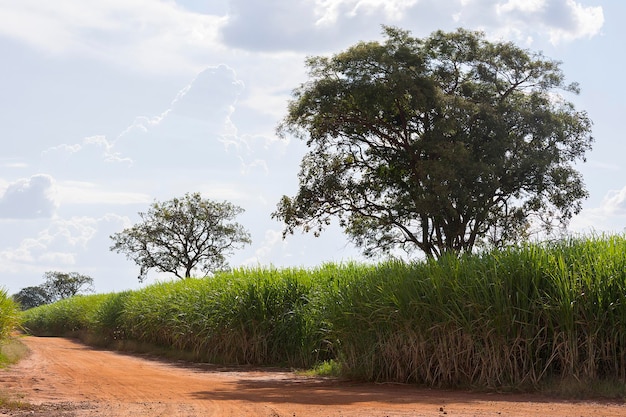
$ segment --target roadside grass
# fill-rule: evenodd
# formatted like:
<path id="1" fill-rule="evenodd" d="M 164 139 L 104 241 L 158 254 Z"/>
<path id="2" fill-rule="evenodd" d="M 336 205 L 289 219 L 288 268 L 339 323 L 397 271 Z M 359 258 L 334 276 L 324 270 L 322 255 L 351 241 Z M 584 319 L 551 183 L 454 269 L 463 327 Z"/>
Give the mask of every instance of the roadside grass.
<path id="1" fill-rule="evenodd" d="M 339 265 L 327 264 L 312 270 L 299 269 L 251 268 L 238 269 L 209 278 L 182 280 L 155 284 L 138 291 L 75 297 L 25 311 L 23 315 L 25 330 L 36 335 L 63 335 L 88 337 L 102 344 L 125 345 L 128 340 L 138 344 L 188 353 L 194 360 L 234 364 L 277 365 L 304 369 L 335 356 L 335 346 L 332 336 L 332 325 L 327 318 L 329 297 L 340 286 L 339 281 L 365 273 L 371 266 L 351 264 Z"/>
<path id="2" fill-rule="evenodd" d="M 332 359 L 319 363 L 309 369 L 297 371 L 297 374 L 305 376 L 316 377 L 322 377 L 341 378 L 343 374 L 340 363 L 333 359 Z"/>
<path id="3" fill-rule="evenodd" d="M 20 341 L 18 337 L 11 337 L 0 342 L 0 368 L 4 368 L 11 365 L 15 364 L 25 357 L 30 353 L 28 348 Z"/>
<path id="4" fill-rule="evenodd" d="M 6 290 L 0 288 L 0 369 L 8 366 L 17 362 L 28 354 L 28 349 L 16 338 L 11 336 L 18 326 L 20 322 L 19 307 L 12 298 L 8 296 Z M 2 390 L 0 390 L 0 409 L 10 410 L 27 409 L 28 405 L 18 401 L 10 400 Z"/>
<path id="5" fill-rule="evenodd" d="M 392 261 L 372 265 L 352 264 L 326 264 L 314 269 L 243 268 L 211 277 L 154 284 L 138 291 L 78 297 L 24 312 L 24 326 L 34 334 L 90 334 L 106 345 L 159 347 L 165 352 L 183 352 L 191 360 L 233 364 L 276 365 L 308 370 L 317 375 L 335 375 L 369 381 L 411 383 L 434 387 L 459 387 L 512 391 L 544 391 L 548 385 L 571 395 L 598 395 L 623 399 L 626 374 L 626 241 L 625 235 L 572 238 L 538 244 L 527 244 L 496 251 L 411 263 Z M 605 393 L 582 390 L 591 381 Z M 585 381 L 579 387 L 571 381 Z"/>
<path id="6" fill-rule="evenodd" d="M 19 337 L 9 337 L 1 342 L 0 343 L 0 370 L 9 366 L 17 363 L 24 358 L 30 353 L 27 347 L 20 341 Z M 0 388 L 0 411 L 31 411 L 35 409 L 32 405 L 19 399 L 16 399 L 9 395 Z"/>
<path id="7" fill-rule="evenodd" d="M 587 400 L 591 399 L 606 400 L 615 400 L 626 401 L 626 383 L 622 380 L 613 379 L 609 380 L 580 380 L 571 378 L 551 378 L 544 381 L 539 385 L 538 391 L 548 396 L 566 399 L 570 399 Z"/>
<path id="8" fill-rule="evenodd" d="M 97 314 L 100 307 L 107 299 L 113 296 L 112 294 L 97 294 L 86 296 L 80 295 L 61 300 L 55 303 L 38 307 L 24 311 L 22 315 L 23 324 L 25 331 L 42 336 L 53 336 L 57 335 L 76 336 L 81 332 L 98 330 L 97 323 Z"/>
<path id="9" fill-rule="evenodd" d="M 475 386 L 499 389 L 536 389 L 541 381 L 552 378 L 587 380 L 624 380 L 626 373 L 626 260 L 626 241 L 623 236 L 607 236 L 528 245 L 458 258 L 446 257 L 439 260 L 413 264 L 391 263 L 380 265 L 377 270 L 339 292 L 333 322 L 335 335 L 342 343 L 339 359 L 347 372 L 357 378 L 378 381 L 412 382 L 432 386 Z"/>
<path id="10" fill-rule="evenodd" d="M 12 399 L 7 396 L 0 391 L 0 411 L 6 411 L 10 412 L 21 411 L 34 411 L 37 407 L 24 401 Z"/>
<path id="11" fill-rule="evenodd" d="M 19 306 L 7 293 L 6 289 L 0 288 L 0 342 L 8 338 L 15 329 L 19 326 L 20 322 Z"/>

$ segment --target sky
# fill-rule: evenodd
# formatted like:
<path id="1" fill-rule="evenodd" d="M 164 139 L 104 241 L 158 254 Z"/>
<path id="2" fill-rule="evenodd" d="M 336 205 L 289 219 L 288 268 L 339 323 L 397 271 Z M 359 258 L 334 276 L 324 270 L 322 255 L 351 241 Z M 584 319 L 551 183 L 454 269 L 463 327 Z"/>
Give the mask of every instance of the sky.
<path id="1" fill-rule="evenodd" d="M 276 136 L 275 129 L 285 113 L 292 91 L 307 79 L 305 57 L 337 53 L 360 41 L 382 40 L 382 25 L 397 26 L 423 38 L 435 31 L 462 28 L 484 31 L 490 40 L 507 40 L 561 62 L 567 80 L 580 83 L 581 94 L 568 98 L 593 120 L 594 148 L 579 166 L 590 194 L 581 213 L 570 224 L 571 233 L 622 233 L 626 226 L 626 142 L 622 123 L 626 112 L 626 85 L 623 81 L 626 5 L 622 0 L 95 0 L 0 0 L 0 138 L 3 150 L 0 154 L 0 286 L 11 294 L 25 287 L 42 284 L 45 271 L 77 272 L 93 277 L 97 293 L 137 288 L 169 277 L 154 273 L 141 285 L 138 280 L 139 267 L 119 253 L 110 252 L 111 235 L 135 224 L 151 203 L 198 192 L 208 199 L 232 202 L 246 210 L 237 219 L 252 235 L 252 244 L 228 258 L 231 266 L 313 267 L 326 262 L 345 262 L 364 259 L 335 224 L 317 238 L 308 233 L 282 237 L 283 225 L 270 218 L 281 196 L 297 193 L 299 163 L 308 148 L 299 139 Z"/>

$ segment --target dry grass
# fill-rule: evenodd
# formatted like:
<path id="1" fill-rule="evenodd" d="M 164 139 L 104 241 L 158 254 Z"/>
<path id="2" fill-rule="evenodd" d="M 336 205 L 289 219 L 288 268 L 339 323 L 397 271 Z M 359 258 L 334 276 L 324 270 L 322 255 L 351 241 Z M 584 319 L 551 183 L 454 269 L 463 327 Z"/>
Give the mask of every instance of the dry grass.
<path id="1" fill-rule="evenodd" d="M 25 357 L 29 355 L 30 351 L 20 340 L 19 336 L 15 336 L 7 339 L 0 343 L 0 368 L 15 364 Z M 9 411 L 11 412 L 20 411 L 27 412 L 33 411 L 37 408 L 21 400 L 13 398 L 0 389 L 0 411 Z"/>
<path id="2" fill-rule="evenodd" d="M 14 336 L 7 339 L 0 343 L 0 367 L 3 367 L 17 363 L 20 360 L 26 357 L 30 353 L 28 348 L 21 342 L 18 336 Z"/>

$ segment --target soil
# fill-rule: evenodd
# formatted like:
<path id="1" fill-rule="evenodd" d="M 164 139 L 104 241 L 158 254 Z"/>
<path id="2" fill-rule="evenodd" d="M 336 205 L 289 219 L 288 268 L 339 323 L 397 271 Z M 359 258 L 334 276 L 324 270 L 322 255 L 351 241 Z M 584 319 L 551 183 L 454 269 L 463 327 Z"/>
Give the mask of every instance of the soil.
<path id="1" fill-rule="evenodd" d="M 54 417 L 123 416 L 200 416 L 329 417 L 370 416 L 374 417 L 429 416 L 467 417 L 473 416 L 626 416 L 626 404 L 597 401 L 567 401 L 548 398 L 542 395 L 479 393 L 426 389 L 410 385 L 357 383 L 322 378 L 301 376 L 289 371 L 216 366 L 159 360 L 152 357 L 99 350 L 69 339 L 24 337 L 23 341 L 33 352 L 18 364 L 0 372 L 0 391 L 12 398 L 19 398 L 33 407 L 0 411 L 0 416 L 49 416 Z"/>

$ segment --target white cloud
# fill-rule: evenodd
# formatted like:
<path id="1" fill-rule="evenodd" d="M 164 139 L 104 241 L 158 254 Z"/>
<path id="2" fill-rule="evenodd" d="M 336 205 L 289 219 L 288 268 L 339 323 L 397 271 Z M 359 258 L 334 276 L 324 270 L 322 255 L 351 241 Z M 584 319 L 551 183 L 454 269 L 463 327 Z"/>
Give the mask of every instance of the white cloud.
<path id="1" fill-rule="evenodd" d="M 16 248 L 0 251 L 0 258 L 2 261 L 2 270 L 6 271 L 8 265 L 19 263 L 30 263 L 36 261 L 35 257 L 32 253 L 45 250 L 46 246 L 36 239 L 28 238 L 21 241 L 19 246 Z"/>
<path id="2" fill-rule="evenodd" d="M 500 23 L 493 22 L 485 26 L 507 37 L 527 43 L 537 36 L 547 36 L 552 44 L 556 45 L 563 42 L 569 42 L 577 39 L 593 37 L 599 33 L 604 23 L 603 10 L 601 6 L 586 6 L 573 0 L 509 0 L 509 1 L 495 5 L 495 14 Z"/>
<path id="3" fill-rule="evenodd" d="M 173 100 L 169 108 L 162 111 L 158 116 L 137 118 L 115 141 L 110 151 L 119 157 L 131 161 L 133 165 L 139 169 L 178 169 L 182 166 L 188 167 L 207 163 L 221 168 L 232 167 L 232 159 L 236 159 L 236 155 L 229 156 L 226 148 L 236 131 L 230 117 L 234 111 L 237 99 L 244 87 L 243 83 L 232 68 L 224 65 L 205 69 L 196 76 L 193 81 L 181 90 Z"/>
<path id="4" fill-rule="evenodd" d="M 537 37 L 548 37 L 554 44 L 597 35 L 605 22 L 602 6 L 588 6 L 574 0 L 461 0 L 445 2 L 438 0 L 269 0 L 262 2 L 232 0 L 217 7 L 206 7 L 204 13 L 189 5 L 178 5 L 175 1 L 141 0 L 60 0 L 52 3 L 39 0 L 0 0 L 0 34 L 30 45 L 53 56 L 86 57 L 114 65 L 124 70 L 156 74 L 197 72 L 219 56 L 219 60 L 241 60 L 241 56 L 226 48 L 233 47 L 249 51 L 261 60 L 260 51 L 301 51 L 306 52 L 337 50 L 357 41 L 379 37 L 381 23 L 416 29 L 421 37 L 439 28 L 451 29 L 459 25 L 485 30 L 524 42 Z"/>
<path id="5" fill-rule="evenodd" d="M 234 176 L 248 175 L 252 172 L 267 172 L 267 164 L 256 150 L 259 144 L 255 137 L 238 134 L 238 130 L 231 118 L 236 109 L 244 85 L 233 69 L 224 64 L 204 69 L 174 97 L 169 106 L 154 116 L 138 116 L 132 124 L 121 132 L 114 141 L 110 141 L 103 135 L 89 136 L 78 142 L 50 147 L 41 153 L 41 168 L 60 179 L 58 190 L 60 199 L 66 204 L 131 204 L 145 201 L 146 197 L 163 184 L 151 182 L 151 187 L 140 191 L 118 191 L 117 187 L 128 188 L 141 185 L 133 180 L 144 182 L 145 175 L 161 175 L 165 172 L 171 172 L 170 182 L 177 183 L 185 170 L 209 170 L 209 178 L 185 178 L 188 187 L 194 182 L 220 182 L 222 190 Z M 242 197 L 240 192 L 220 190 L 212 194 Z M 104 189 L 94 185 L 104 176 L 110 184 Z M 262 150 L 269 154 L 268 144 L 264 141 Z M 190 190 L 182 187 L 181 192 Z M 76 182 L 77 174 L 81 180 Z"/>
<path id="6" fill-rule="evenodd" d="M 26 219 L 43 218 L 52 217 L 55 213 L 58 206 L 55 181 L 50 175 L 40 174 L 26 178 L 20 179 L 8 185 L 0 199 L 0 218 Z"/>
<path id="7" fill-rule="evenodd" d="M 288 92 L 302 79 L 294 80 L 292 75 L 285 76 L 285 68 L 294 73 L 302 73 L 302 55 L 281 56 L 277 51 L 299 51 L 305 54 L 340 50 L 359 40 L 375 39 L 380 36 L 380 23 L 390 24 L 414 30 L 416 35 L 423 36 L 438 28 L 450 29 L 458 26 L 481 27 L 495 34 L 511 38 L 527 45 L 538 37 L 549 37 L 555 42 L 565 42 L 580 36 L 593 36 L 602 25 L 602 10 L 571 1 L 509 1 L 483 0 L 442 2 L 438 0 L 320 0 L 249 2 L 238 0 L 224 1 L 220 7 L 207 7 L 214 15 L 191 12 L 199 7 L 178 6 L 173 2 L 150 0 L 96 0 L 87 3 L 77 0 L 64 0 L 50 4 L 36 0 L 11 1 L 0 0 L 0 32 L 52 54 L 72 57 L 85 56 L 108 63 L 113 62 L 124 70 L 165 73 L 173 71 L 196 72 L 208 65 L 226 61 L 244 75 L 249 72 L 250 90 L 241 103 L 274 119 L 283 115 Z M 558 5 L 570 18 L 559 21 L 552 18 L 559 13 L 549 13 L 548 3 Z M 149 128 L 160 116 L 137 119 L 136 129 Z M 258 77 L 272 79 L 271 84 L 253 85 Z M 228 46 L 245 49 L 249 52 L 226 50 Z M 111 152 L 111 161 L 122 157 Z M 271 55 L 259 53 L 270 50 Z"/>
<path id="8" fill-rule="evenodd" d="M 286 253 L 288 245 L 287 241 L 282 239 L 282 231 L 278 230 L 269 229 L 265 231 L 263 241 L 258 245 L 254 251 L 254 256 L 248 258 L 243 261 L 242 264 L 248 266 L 267 265 L 275 252 L 281 252 L 283 257 L 289 257 L 290 255 Z"/>
<path id="9" fill-rule="evenodd" d="M 193 191 L 199 191 L 213 199 L 234 201 L 240 204 L 256 199 L 270 171 L 267 158 L 284 154 L 285 144 L 272 137 L 241 134 L 231 118 L 238 106 L 238 99 L 245 86 L 233 69 L 225 65 L 205 68 L 174 97 L 169 106 L 154 116 L 139 117 L 112 142 L 102 135 L 87 137 L 77 143 L 56 145 L 47 149 L 41 154 L 42 167 L 57 178 L 57 195 L 66 212 L 74 205 L 91 205 L 90 211 L 103 204 L 111 205 L 147 204 L 153 199 L 167 199 Z M 72 214 L 85 209 L 73 207 Z M 107 178 L 107 185 L 102 185 L 101 178 Z M 245 114 L 254 116 L 254 112 L 249 111 Z"/>
<path id="10" fill-rule="evenodd" d="M 510 39 L 527 45 L 538 38 L 547 38 L 554 44 L 597 35 L 604 24 L 603 10 L 601 6 L 588 6 L 574 0 L 460 0 L 444 2 L 437 0 L 310 0 L 288 2 L 281 0 L 271 0 L 261 3 L 251 3 L 244 0 L 231 0 L 231 11 L 226 22 L 220 29 L 226 45 L 251 51 L 288 51 L 325 52 L 344 48 L 357 41 L 379 38 L 381 24 L 392 25 L 412 29 L 417 36 L 425 36 L 437 29 L 452 30 L 459 26 L 485 30 L 491 37 Z"/>
<path id="11" fill-rule="evenodd" d="M 626 216 L 626 186 L 620 190 L 611 190 L 605 197 L 602 207 L 608 214 L 622 216 Z"/>
<path id="12" fill-rule="evenodd" d="M 24 237 L 14 246 L 8 246 L 0 251 L 0 271 L 5 272 L 17 273 L 21 270 L 35 268 L 42 273 L 47 270 L 76 265 L 84 258 L 91 256 L 97 259 L 104 257 L 108 251 L 108 233 L 121 230 L 131 224 L 127 218 L 112 214 L 108 214 L 97 218 L 84 216 L 53 220 L 33 237 Z M 89 266 L 89 261 L 84 263 Z"/>
<path id="13" fill-rule="evenodd" d="M 603 9 L 599 6 L 595 7 L 586 7 L 572 0 L 567 0 L 564 12 L 568 14 L 567 18 L 562 21 L 563 25 L 556 25 L 549 28 L 550 39 L 553 44 L 558 44 L 564 41 L 566 42 L 581 38 L 591 38 L 599 33 L 604 23 Z M 558 8 L 555 12 L 562 10 Z"/>
<path id="14" fill-rule="evenodd" d="M 573 218 L 569 228 L 578 232 L 626 230 L 626 186 L 619 190 L 610 190 L 604 197 L 600 206 L 591 208 L 584 209 L 579 215 Z"/>
<path id="15" fill-rule="evenodd" d="M 11 266 L 26 264 L 47 263 L 53 260 L 57 261 L 62 260 L 63 265 L 68 265 L 74 263 L 76 259 L 76 246 L 81 246 L 87 241 L 94 232 L 94 228 L 88 228 L 79 223 L 73 224 L 68 221 L 53 222 L 49 227 L 44 229 L 35 237 L 31 237 L 22 239 L 18 246 L 13 248 L 8 248 L 0 251 L 0 259 L 2 262 L 4 270 L 11 269 Z"/>
<path id="16" fill-rule="evenodd" d="M 225 24 L 221 29 L 222 38 L 226 45 L 252 51 L 323 51 L 341 44 L 348 37 L 353 41 L 367 34 L 375 34 L 380 32 L 380 24 L 389 21 L 398 21 L 403 14 L 416 1 L 396 0 L 308 0 L 299 1 L 269 0 L 262 2 L 251 2 L 244 0 L 231 0 L 231 11 Z"/>
<path id="17" fill-rule="evenodd" d="M 381 15 L 390 20 L 398 20 L 402 18 L 406 10 L 418 3 L 418 0 L 316 0 L 314 9 L 317 19 L 314 23 L 319 26 L 325 26 L 336 23 L 341 16 L 354 17 L 361 14 L 380 18 Z"/>
<path id="18" fill-rule="evenodd" d="M 54 222 L 46 229 L 39 234 L 38 240 L 43 243 L 48 247 L 55 244 L 62 243 L 72 248 L 81 247 L 85 247 L 87 243 L 95 234 L 97 230 L 97 219 L 86 217 L 76 217 L 69 219 L 60 219 Z"/>
<path id="19" fill-rule="evenodd" d="M 195 77 L 193 81 L 179 92 L 172 102 L 170 111 L 172 115 L 205 121 L 215 121 L 222 124 L 232 113 L 234 104 L 244 88 L 244 82 L 238 78 L 234 69 L 226 65 L 222 64 L 218 66 L 206 68 Z"/>
<path id="20" fill-rule="evenodd" d="M 541 11 L 546 5 L 546 0 L 510 0 L 503 4 L 496 4 L 496 10 L 500 13 L 505 13 L 516 12 L 516 11 L 524 13 L 535 13 Z"/>
<path id="21" fill-rule="evenodd" d="M 0 33 L 18 40 L 53 55 L 81 55 L 112 63 L 118 66 L 144 72 L 169 72 L 192 68 L 197 69 L 208 51 L 217 44 L 217 33 L 224 17 L 190 12 L 171 1 L 143 0 L 95 0 L 87 2 L 80 0 L 62 0 L 51 2 L 36 0 L 0 0 Z"/>
<path id="22" fill-rule="evenodd" d="M 110 170 L 111 163 L 127 162 L 112 151 L 112 144 L 107 140 L 105 136 L 99 135 L 84 138 L 80 143 L 68 144 L 62 144 L 51 147 L 41 152 L 41 159 L 42 167 L 46 172 L 50 172 L 57 176 L 61 176 L 65 173 L 69 172 L 73 173 L 80 172 L 83 178 L 89 178 L 101 176 L 105 172 Z"/>

